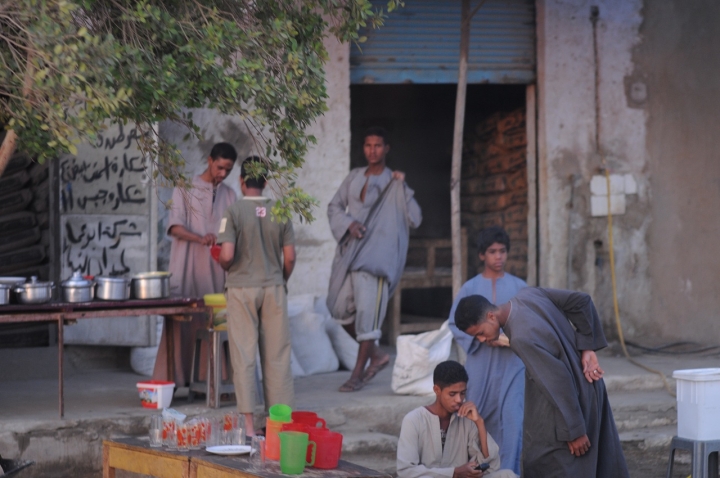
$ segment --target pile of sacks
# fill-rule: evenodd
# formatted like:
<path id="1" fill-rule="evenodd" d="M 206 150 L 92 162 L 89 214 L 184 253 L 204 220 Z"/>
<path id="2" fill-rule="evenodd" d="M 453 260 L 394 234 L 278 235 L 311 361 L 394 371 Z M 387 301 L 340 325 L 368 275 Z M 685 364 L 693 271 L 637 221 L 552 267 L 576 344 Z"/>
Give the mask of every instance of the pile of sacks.
<path id="1" fill-rule="evenodd" d="M 293 376 L 298 377 L 335 371 L 341 367 L 350 370 L 355 366 L 359 345 L 332 317 L 326 306 L 326 297 L 308 294 L 288 297 L 288 311 L 292 349 L 291 363 Z"/>
<path id="2" fill-rule="evenodd" d="M 288 297 L 288 312 L 292 345 L 291 363 L 293 376 L 299 377 L 338 370 L 340 366 L 349 370 L 355 366 L 359 345 L 331 316 L 325 303 L 327 297 L 308 294 Z M 158 346 L 151 347 L 133 347 L 131 354 L 131 365 L 134 371 L 142 375 L 152 376 Z M 162 329 L 162 320 L 158 320 L 157 338 L 161 336 Z"/>

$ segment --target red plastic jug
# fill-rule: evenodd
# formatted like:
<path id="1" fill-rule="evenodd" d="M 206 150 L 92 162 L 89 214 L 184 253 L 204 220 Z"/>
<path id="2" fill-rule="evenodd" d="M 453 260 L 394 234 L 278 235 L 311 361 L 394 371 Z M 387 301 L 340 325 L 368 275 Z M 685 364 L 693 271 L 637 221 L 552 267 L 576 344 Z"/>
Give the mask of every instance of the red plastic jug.
<path id="1" fill-rule="evenodd" d="M 308 411 L 293 411 L 291 416 L 294 423 L 303 423 L 313 428 L 317 427 L 325 429 L 327 428 L 325 419 L 318 417 L 317 413 Z"/>
<path id="2" fill-rule="evenodd" d="M 342 449 L 342 434 L 325 429 L 317 428 L 313 428 L 310 432 L 310 440 L 316 442 L 316 451 L 315 462 L 313 467 L 321 469 L 332 469 L 337 468 Z"/>

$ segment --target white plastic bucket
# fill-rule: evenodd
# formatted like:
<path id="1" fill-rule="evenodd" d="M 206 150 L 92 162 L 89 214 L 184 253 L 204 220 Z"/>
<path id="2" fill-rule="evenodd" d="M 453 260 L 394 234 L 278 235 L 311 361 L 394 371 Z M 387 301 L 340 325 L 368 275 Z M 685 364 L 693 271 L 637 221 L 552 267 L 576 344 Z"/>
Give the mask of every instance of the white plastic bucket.
<path id="1" fill-rule="evenodd" d="M 168 408 L 172 402 L 173 390 L 175 386 L 174 382 L 161 381 L 149 380 L 151 381 L 139 382 L 136 384 L 141 402 L 141 404 L 144 408 L 159 409 Z"/>
<path id="2" fill-rule="evenodd" d="M 720 368 L 709 368 L 707 369 L 699 369 L 677 370 L 672 373 L 677 382 L 678 437 L 695 440 L 720 440 Z"/>

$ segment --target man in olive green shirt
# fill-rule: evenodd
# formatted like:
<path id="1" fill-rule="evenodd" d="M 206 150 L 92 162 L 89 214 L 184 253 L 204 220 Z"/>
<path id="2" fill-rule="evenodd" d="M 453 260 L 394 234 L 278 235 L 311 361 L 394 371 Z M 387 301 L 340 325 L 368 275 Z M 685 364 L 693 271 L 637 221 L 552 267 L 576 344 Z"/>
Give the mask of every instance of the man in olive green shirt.
<path id="1" fill-rule="evenodd" d="M 241 167 L 241 190 L 244 197 L 228 207 L 220 224 L 217 242 L 222 244 L 219 261 L 228 274 L 226 280 L 228 331 L 234 383 L 238 411 L 244 415 L 247 436 L 254 435 L 253 416 L 256 395 L 255 368 L 259 345 L 265 395 L 266 408 L 281 403 L 294 407 L 294 393 L 291 369 L 291 346 L 285 285 L 293 270 L 295 261 L 294 234 L 291 221 L 280 223 L 270 219 L 271 200 L 261 196 L 266 182 L 264 177 L 252 177 L 248 170 L 255 163 L 263 163 L 260 158 L 253 156 L 245 160 Z"/>

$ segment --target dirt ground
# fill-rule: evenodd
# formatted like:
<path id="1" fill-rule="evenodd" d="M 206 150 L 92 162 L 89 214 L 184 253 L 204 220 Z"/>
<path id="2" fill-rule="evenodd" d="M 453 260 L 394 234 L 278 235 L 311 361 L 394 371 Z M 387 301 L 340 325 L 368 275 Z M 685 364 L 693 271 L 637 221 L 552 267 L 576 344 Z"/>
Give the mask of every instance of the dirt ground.
<path id="1" fill-rule="evenodd" d="M 623 445 L 623 449 L 630 473 L 630 478 L 657 478 L 666 476 L 669 454 L 669 450 L 659 448 L 655 448 L 648 450 L 642 450 L 634 444 Z M 672 478 L 686 478 L 691 474 L 690 456 L 688 452 L 681 451 L 676 452 Z"/>

